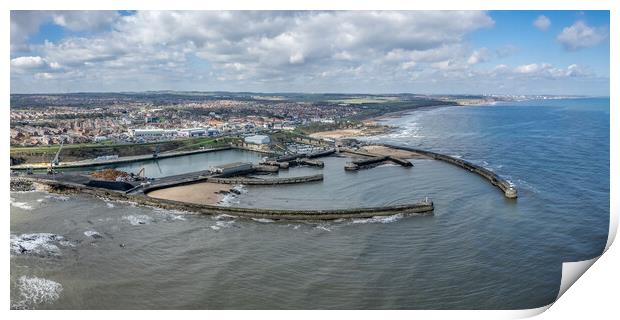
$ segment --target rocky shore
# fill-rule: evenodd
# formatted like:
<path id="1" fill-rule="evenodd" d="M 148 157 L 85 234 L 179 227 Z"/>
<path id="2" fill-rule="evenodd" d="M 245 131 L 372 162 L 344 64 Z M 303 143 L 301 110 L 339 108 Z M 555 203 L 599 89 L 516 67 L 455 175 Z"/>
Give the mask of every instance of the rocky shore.
<path id="1" fill-rule="evenodd" d="M 15 192 L 21 192 L 32 191 L 36 190 L 36 188 L 33 182 L 29 180 L 17 178 L 11 178 L 10 183 L 10 191 Z"/>

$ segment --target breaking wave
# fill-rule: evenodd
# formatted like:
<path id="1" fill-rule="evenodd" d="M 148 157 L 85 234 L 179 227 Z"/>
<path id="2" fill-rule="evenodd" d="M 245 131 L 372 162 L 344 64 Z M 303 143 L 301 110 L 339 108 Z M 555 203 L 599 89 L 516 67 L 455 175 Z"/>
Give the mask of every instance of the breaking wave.
<path id="1" fill-rule="evenodd" d="M 70 200 L 70 197 L 66 196 L 56 195 L 46 195 L 45 198 L 48 199 L 58 201 L 66 201 Z"/>
<path id="2" fill-rule="evenodd" d="M 231 192 L 225 195 L 218 201 L 217 205 L 228 207 L 234 204 L 236 204 L 240 203 L 240 198 L 239 200 L 238 195 L 244 194 L 247 193 L 247 189 L 242 185 L 235 185 L 231 188 Z"/>
<path id="3" fill-rule="evenodd" d="M 14 207 L 19 208 L 23 210 L 33 210 L 33 207 L 29 204 L 25 202 L 18 202 L 13 198 L 11 198 L 10 201 L 10 205 Z"/>
<path id="4" fill-rule="evenodd" d="M 214 216 L 213 219 L 218 220 L 227 220 L 236 219 L 237 217 L 227 214 L 221 214 Z"/>
<path id="5" fill-rule="evenodd" d="M 95 239 L 99 239 L 103 238 L 99 232 L 92 230 L 88 230 L 84 232 L 84 235 Z"/>
<path id="6" fill-rule="evenodd" d="M 210 228 L 214 230 L 218 230 L 233 227 L 235 222 L 235 220 L 225 220 L 221 221 L 217 221 L 215 225 L 210 226 Z"/>
<path id="7" fill-rule="evenodd" d="M 399 220 L 403 218 L 403 214 L 394 214 L 396 215 L 386 216 L 376 216 L 371 218 L 353 219 L 350 222 L 350 224 L 357 224 L 378 223 L 391 223 Z"/>
<path id="8" fill-rule="evenodd" d="M 236 195 L 232 193 L 230 193 L 225 195 L 216 203 L 221 206 L 228 207 L 234 204 L 238 204 L 240 201 Z"/>
<path id="9" fill-rule="evenodd" d="M 17 281 L 18 299 L 11 304 L 11 309 L 34 309 L 36 305 L 47 303 L 51 303 L 57 300 L 60 296 L 63 290 L 63 288 L 60 283 L 50 280 L 34 276 L 30 277 L 26 276 L 21 276 Z"/>
<path id="10" fill-rule="evenodd" d="M 71 244 L 62 236 L 50 233 L 34 233 L 32 234 L 23 234 L 18 236 L 11 234 L 10 239 L 10 253 L 16 255 L 23 255 L 28 254 L 44 256 L 56 256 L 62 254 L 57 244 L 64 246 L 70 246 Z"/>
<path id="11" fill-rule="evenodd" d="M 125 216 L 121 219 L 127 220 L 130 224 L 135 226 L 149 224 L 155 220 L 151 217 L 146 215 L 128 215 L 130 216 Z"/>
<path id="12" fill-rule="evenodd" d="M 158 208 L 154 208 L 155 212 L 163 218 L 164 220 L 169 221 L 173 221 L 177 220 L 181 221 L 185 221 L 186 219 L 183 215 L 191 214 L 190 212 L 177 210 L 169 210 Z"/>

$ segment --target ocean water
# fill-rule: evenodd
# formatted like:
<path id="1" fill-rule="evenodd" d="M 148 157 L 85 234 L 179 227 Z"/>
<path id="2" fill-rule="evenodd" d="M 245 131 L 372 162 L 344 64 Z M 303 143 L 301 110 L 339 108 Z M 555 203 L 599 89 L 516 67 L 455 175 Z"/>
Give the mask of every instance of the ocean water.
<path id="1" fill-rule="evenodd" d="M 241 162 L 251 162 L 258 163 L 265 155 L 260 153 L 234 149 L 230 149 L 214 152 L 201 153 L 180 157 L 176 157 L 159 159 L 155 161 L 151 160 L 127 163 L 107 165 L 102 165 L 88 168 L 89 171 L 100 170 L 106 168 L 113 168 L 129 172 L 137 173 L 144 168 L 145 175 L 152 178 L 156 178 L 187 173 L 197 171 L 208 170 L 210 167 L 230 163 L 231 159 Z M 81 171 L 85 169 L 72 169 L 72 171 Z"/>
<path id="2" fill-rule="evenodd" d="M 422 148 L 458 156 L 491 169 L 512 181 L 520 191 L 517 201 L 505 199 L 501 191 L 479 177 L 454 166 L 431 160 L 413 159 L 414 168 L 386 165 L 353 173 L 342 170 L 346 158 L 325 157 L 325 168 L 294 168 L 279 174 L 285 176 L 325 173 L 324 182 L 280 187 L 243 186 L 243 194 L 226 199 L 225 205 L 288 208 L 331 208 L 407 203 L 430 197 L 435 203 L 435 216 L 401 216 L 321 222 L 250 220 L 224 216 L 197 216 L 76 195 L 65 197 L 38 192 L 11 193 L 11 308 L 62 309 L 172 309 L 514 309 L 539 307 L 554 301 L 559 288 L 562 262 L 589 259 L 600 254 L 605 247 L 609 225 L 609 99 L 571 99 L 503 103 L 493 106 L 445 107 L 421 110 L 383 121 L 399 127 L 394 133 L 367 139 Z M 212 159 L 159 162 L 162 173 L 209 165 Z M 228 163 L 260 156 L 232 152 L 217 159 Z"/>

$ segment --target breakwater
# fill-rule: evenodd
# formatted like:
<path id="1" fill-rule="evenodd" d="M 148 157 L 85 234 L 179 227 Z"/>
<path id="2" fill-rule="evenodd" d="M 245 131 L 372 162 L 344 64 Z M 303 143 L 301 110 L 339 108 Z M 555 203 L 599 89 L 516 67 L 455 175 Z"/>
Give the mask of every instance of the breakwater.
<path id="1" fill-rule="evenodd" d="M 505 197 L 513 199 L 517 197 L 517 189 L 508 181 L 500 177 L 495 173 L 485 168 L 465 160 L 434 152 L 408 147 L 386 144 L 377 144 L 390 148 L 404 150 L 414 152 L 428 157 L 437 160 L 443 161 L 457 166 L 479 175 L 496 186 L 504 192 Z"/>
<path id="2" fill-rule="evenodd" d="M 331 148 L 333 149 L 329 149 L 312 153 L 300 153 L 289 155 L 284 155 L 280 156 L 275 159 L 276 162 L 288 162 L 293 161 L 297 159 L 310 159 L 329 156 L 330 155 L 336 152 L 336 149 Z"/>
<path id="3" fill-rule="evenodd" d="M 227 184 L 234 184 L 257 185 L 270 185 L 289 184 L 304 183 L 308 182 L 321 181 L 324 179 L 323 174 L 316 174 L 318 175 L 302 176 L 295 177 L 275 178 L 265 179 L 242 177 L 223 178 L 217 177 L 208 177 L 205 181 L 209 182 Z"/>
<path id="4" fill-rule="evenodd" d="M 177 201 L 152 198 L 141 194 L 129 194 L 67 182 L 35 178 L 26 178 L 38 183 L 46 185 L 51 192 L 62 193 L 80 193 L 117 201 L 127 201 L 168 210 L 177 210 L 201 214 L 215 215 L 224 214 L 238 217 L 280 220 L 328 220 L 358 218 L 370 218 L 380 216 L 388 216 L 400 214 L 433 215 L 434 203 L 428 199 L 415 203 L 409 204 L 375 207 L 320 210 L 291 210 L 227 207 L 189 203 Z"/>
<path id="5" fill-rule="evenodd" d="M 371 165 L 378 164 L 387 160 L 388 160 L 388 156 L 375 156 L 377 157 L 373 157 L 364 159 L 354 160 L 345 164 L 345 170 L 350 171 L 354 171 L 371 166 Z"/>
<path id="6" fill-rule="evenodd" d="M 350 162 L 345 165 L 345 170 L 350 171 L 355 171 L 360 169 L 369 167 L 376 164 L 386 161 L 391 161 L 404 167 L 412 167 L 413 165 L 410 161 L 392 156 L 388 155 L 382 155 L 359 151 L 346 148 L 342 148 L 341 152 L 349 153 L 363 156 L 368 158 L 362 159 L 354 160 Z"/>

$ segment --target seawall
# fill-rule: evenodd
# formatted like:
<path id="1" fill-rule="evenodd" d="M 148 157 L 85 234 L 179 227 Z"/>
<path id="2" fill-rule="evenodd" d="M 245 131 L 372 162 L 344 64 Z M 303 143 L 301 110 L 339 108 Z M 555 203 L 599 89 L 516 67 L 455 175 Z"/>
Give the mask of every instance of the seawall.
<path id="1" fill-rule="evenodd" d="M 504 192 L 505 197 L 513 199 L 518 197 L 516 188 L 508 181 L 500 177 L 495 173 L 485 168 L 462 159 L 460 159 L 446 155 L 429 151 L 414 148 L 387 144 L 376 144 L 395 149 L 399 149 L 414 152 L 431 158 L 437 160 L 443 161 L 457 166 L 479 175 L 496 186 Z"/>
<path id="2" fill-rule="evenodd" d="M 156 207 L 169 210 L 187 211 L 192 213 L 214 215 L 224 214 L 248 218 L 264 218 L 278 220 L 327 220 L 357 218 L 370 218 L 378 216 L 387 216 L 399 214 L 433 215 L 434 203 L 428 199 L 417 203 L 377 207 L 315 210 L 293 210 L 226 207 L 188 203 L 170 200 L 152 198 L 141 194 L 129 194 L 67 182 L 34 178 L 24 178 L 48 186 L 50 191 L 60 193 L 77 193 L 90 195 L 118 201 L 128 201 L 143 205 Z"/>
<path id="3" fill-rule="evenodd" d="M 93 167 L 105 165 L 110 165 L 128 163 L 144 161 L 157 159 L 161 159 L 184 156 L 189 155 L 203 153 L 232 149 L 234 147 L 228 146 L 214 148 L 185 151 L 169 152 L 160 154 L 155 158 L 151 155 L 131 156 L 108 160 L 86 160 L 77 162 L 65 163 L 61 163 L 53 168 L 59 169 Z M 49 164 L 37 165 L 27 164 L 29 165 L 18 165 L 9 167 L 12 170 L 29 170 L 27 169 L 37 170 L 46 169 Z"/>
<path id="4" fill-rule="evenodd" d="M 210 177 L 205 180 L 208 182 L 227 184 L 234 184 L 257 185 L 271 185 L 290 184 L 303 183 L 323 180 L 323 174 L 317 174 L 317 175 L 290 177 L 281 178 L 261 179 L 257 178 L 237 177 L 228 178 Z"/>

